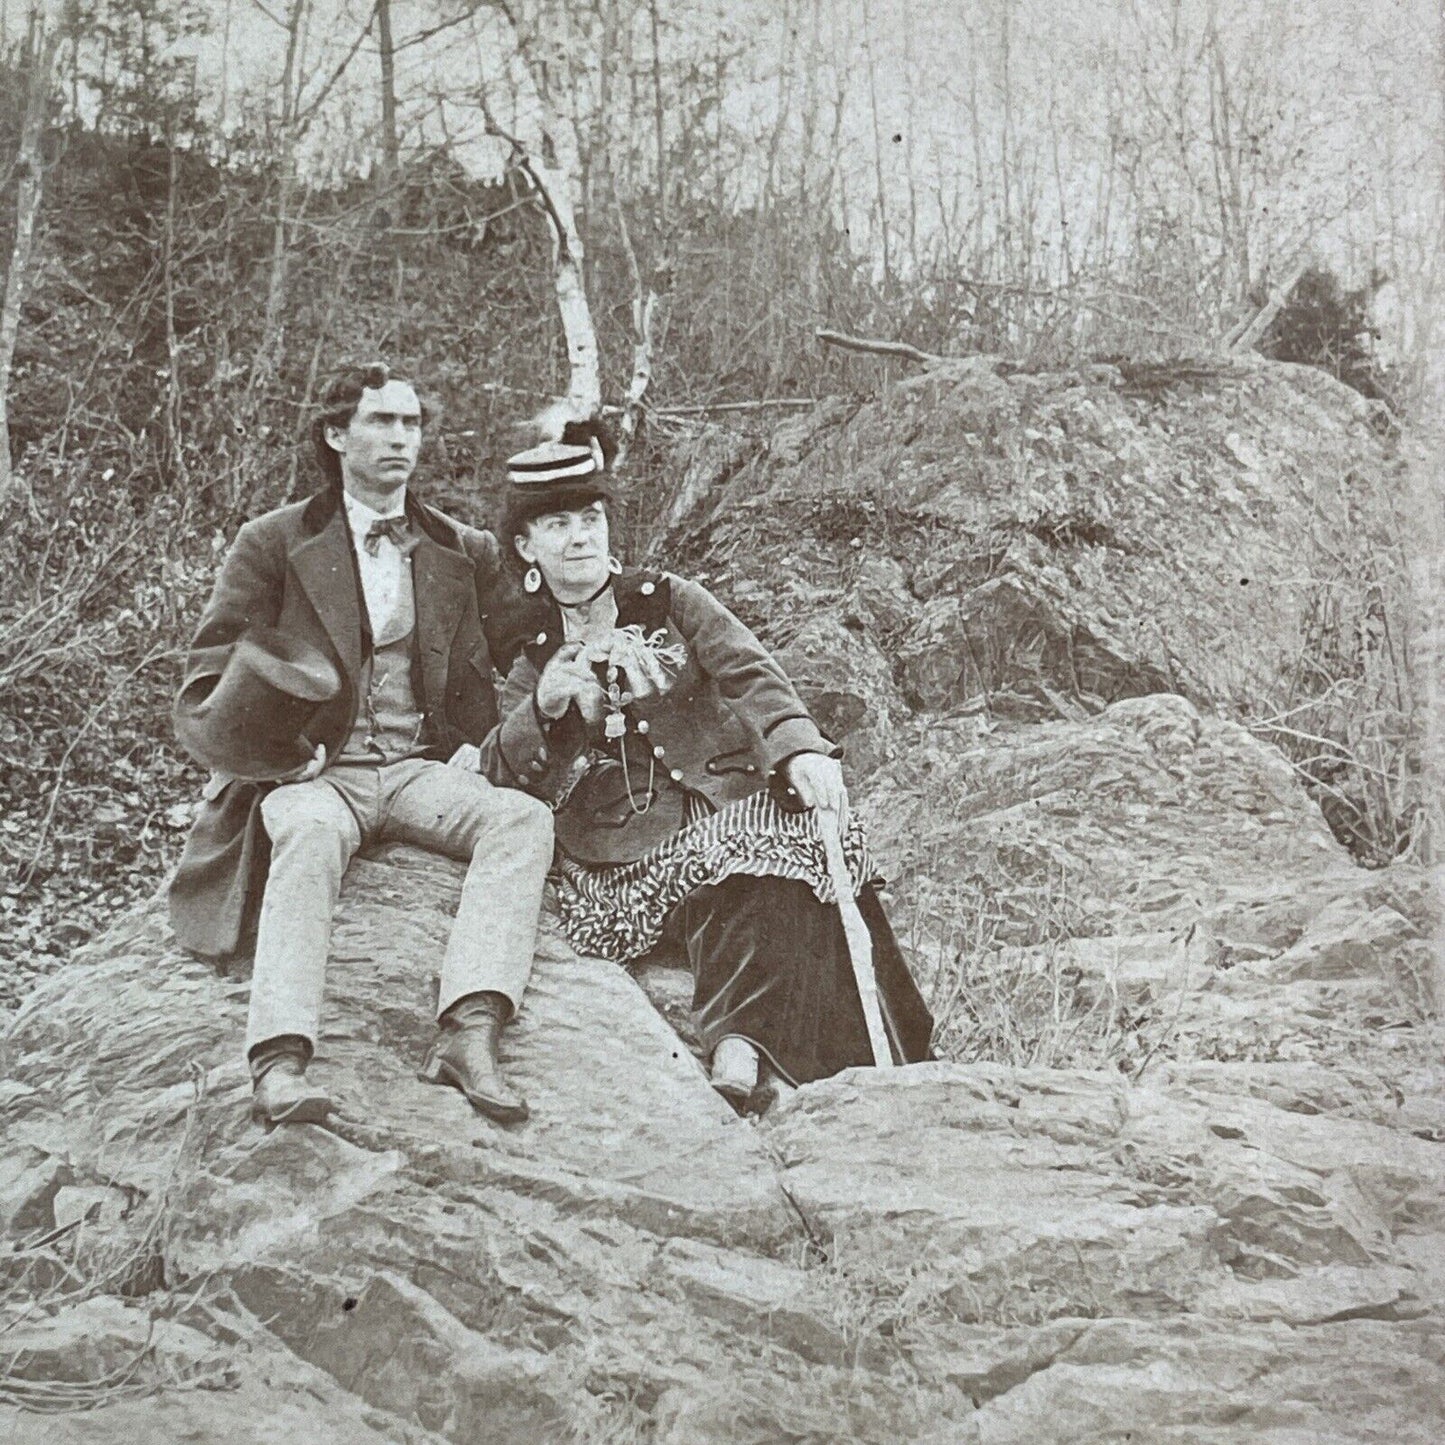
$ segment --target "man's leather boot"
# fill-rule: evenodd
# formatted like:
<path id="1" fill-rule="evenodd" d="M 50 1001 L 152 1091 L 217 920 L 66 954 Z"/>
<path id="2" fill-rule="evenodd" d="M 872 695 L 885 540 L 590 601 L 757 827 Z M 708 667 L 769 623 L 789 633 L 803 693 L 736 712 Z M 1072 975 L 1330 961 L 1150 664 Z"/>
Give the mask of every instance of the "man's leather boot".
<path id="1" fill-rule="evenodd" d="M 429 1050 L 418 1074 L 426 1082 L 450 1085 L 460 1090 L 477 1111 L 501 1123 L 519 1123 L 529 1118 L 526 1102 L 506 1084 L 499 1070 L 498 1052 L 501 1033 L 512 1007 L 504 995 L 490 991 L 466 995 L 453 1004 L 440 1019 L 441 1032 Z"/>
<path id="2" fill-rule="evenodd" d="M 256 1045 L 250 1052 L 249 1059 L 253 1080 L 252 1116 L 269 1128 L 285 1123 L 321 1123 L 332 1109 L 331 1101 L 324 1091 L 306 1083 L 304 1074 L 311 1053 L 307 1041 L 299 1036 L 287 1035 Z"/>

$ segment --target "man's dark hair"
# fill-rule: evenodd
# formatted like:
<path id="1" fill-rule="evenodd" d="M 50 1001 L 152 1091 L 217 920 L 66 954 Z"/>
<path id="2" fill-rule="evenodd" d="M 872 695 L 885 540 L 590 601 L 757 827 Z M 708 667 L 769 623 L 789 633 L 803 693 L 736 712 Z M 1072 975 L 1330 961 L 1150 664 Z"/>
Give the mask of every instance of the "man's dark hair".
<path id="1" fill-rule="evenodd" d="M 379 389 L 393 380 L 411 384 L 405 377 L 394 376 L 386 363 L 372 363 L 347 368 L 335 374 L 325 387 L 308 431 L 316 461 L 328 484 L 340 490 L 342 483 L 340 457 L 327 441 L 325 433 L 329 426 L 346 427 L 355 414 L 364 390 Z M 433 417 L 425 398 L 421 398 L 421 422 L 424 429 Z"/>

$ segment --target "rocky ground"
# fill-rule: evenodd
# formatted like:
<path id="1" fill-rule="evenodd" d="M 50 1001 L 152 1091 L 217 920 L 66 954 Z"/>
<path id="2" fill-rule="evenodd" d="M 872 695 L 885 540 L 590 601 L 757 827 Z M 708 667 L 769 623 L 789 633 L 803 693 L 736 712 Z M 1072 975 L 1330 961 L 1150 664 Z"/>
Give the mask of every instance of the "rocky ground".
<path id="1" fill-rule="evenodd" d="M 238 1054 L 247 986 L 175 951 L 157 905 L 139 910 L 29 998 L 7 1036 L 4 1114 L 5 1435 L 16 1440 L 272 1440 L 282 1421 L 340 1439 L 755 1441 L 1435 1441 L 1445 1424 L 1445 1077 L 1422 999 L 1432 968 L 1428 879 L 1417 871 L 1367 872 L 1352 865 L 1269 749 L 1168 695 L 1122 703 L 1094 720 L 996 741 L 965 828 L 1063 841 L 1088 826 L 1101 894 L 1123 900 L 1085 936 L 997 947 L 965 978 L 953 1013 L 937 979 L 929 985 L 967 1055 L 970 1008 L 989 1027 L 1000 972 L 1038 1063 L 943 1062 L 879 1074 L 859 1070 L 795 1092 L 757 1122 L 734 1119 L 659 1009 L 675 1008 L 686 982 L 659 965 L 642 979 L 572 953 L 550 927 L 509 1057 L 535 1111 L 529 1125 L 506 1130 L 475 1118 L 457 1096 L 416 1082 L 432 979 L 458 889 L 459 867 L 400 848 L 354 865 L 342 902 L 319 1071 L 341 1103 L 335 1126 L 261 1133 L 246 1120 L 247 1081 Z M 1089 775 L 1111 764 L 1129 779 L 1078 804 Z M 1096 1050 L 1100 1067 L 1057 1067 Z"/>
<path id="2" fill-rule="evenodd" d="M 360 1441 L 839 1442 L 1432 1442 L 1445 1436 L 1445 1074 L 1437 1022 L 1439 877 L 1409 863 L 1360 868 L 1282 753 L 1240 720 L 1247 688 L 1281 677 L 1311 615 L 1283 584 L 1213 633 L 1257 563 L 1308 568 L 1305 534 L 1327 549 L 1353 525 L 1334 462 L 1368 469 L 1379 452 L 1344 402 L 1273 368 L 1166 404 L 1108 378 L 1079 381 L 1065 403 L 1035 379 L 978 379 L 785 432 L 734 493 L 692 507 L 677 546 L 711 549 L 728 592 L 782 650 L 849 751 L 859 798 L 890 876 L 892 914 L 939 1020 L 940 1062 L 890 1072 L 854 1071 L 782 1097 L 760 1121 L 734 1118 L 688 1048 L 687 979 L 660 959 L 637 975 L 571 953 L 550 922 L 507 1060 L 534 1107 L 527 1126 L 501 1129 L 414 1077 L 460 868 L 402 848 L 357 861 L 342 894 L 318 1070 L 341 1104 L 333 1125 L 262 1132 L 250 1124 L 239 1048 L 248 986 L 176 951 L 157 902 L 138 908 L 29 995 L 2 1043 L 0 1189 L 0 1436 L 19 1441 Z M 1082 436 L 1089 416 L 1117 431 L 1161 496 L 1181 477 L 1144 457 L 1157 430 L 1197 460 L 1209 426 L 1256 447 L 1214 529 L 1133 520 L 1105 482 L 1078 494 L 1114 506 L 1111 537 L 1040 537 L 999 519 L 1015 493 L 989 490 L 990 458 Z M 841 493 L 845 472 L 893 499 L 887 527 L 860 528 Z M 970 482 L 947 447 L 914 467 L 908 447 L 964 433 L 968 408 L 982 461 Z M 1300 489 L 1292 553 L 1238 519 L 1281 515 L 1288 486 Z M 1148 615 L 1177 639 L 1161 652 L 1121 623 L 1152 577 Z M 979 514 L 950 513 L 926 549 L 909 530 L 949 490 Z M 991 538 L 986 572 L 954 566 Z"/>

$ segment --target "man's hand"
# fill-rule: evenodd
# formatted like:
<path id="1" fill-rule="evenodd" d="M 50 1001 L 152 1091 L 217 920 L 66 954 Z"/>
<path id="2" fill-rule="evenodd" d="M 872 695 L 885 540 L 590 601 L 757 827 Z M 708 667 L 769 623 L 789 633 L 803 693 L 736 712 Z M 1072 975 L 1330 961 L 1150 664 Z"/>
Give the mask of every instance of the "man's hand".
<path id="1" fill-rule="evenodd" d="M 847 825 L 849 812 L 848 796 L 841 765 L 836 759 L 814 752 L 800 752 L 789 759 L 785 766 L 787 780 L 805 807 L 836 814 L 840 836 Z"/>
<path id="2" fill-rule="evenodd" d="M 538 709 L 543 716 L 554 720 L 560 718 L 572 703 L 576 703 L 585 721 L 591 724 L 599 720 L 604 712 L 606 697 L 588 661 L 584 644 L 573 642 L 561 646 L 544 667 L 537 684 L 536 701 Z"/>
<path id="3" fill-rule="evenodd" d="M 460 745 L 448 760 L 447 765 L 471 772 L 481 772 L 481 758 L 480 749 L 477 745 L 465 744 Z"/>
<path id="4" fill-rule="evenodd" d="M 278 780 L 281 783 L 295 783 L 309 781 L 319 775 L 326 765 L 327 759 L 327 750 L 324 744 L 318 744 L 311 759 L 302 767 Z"/>

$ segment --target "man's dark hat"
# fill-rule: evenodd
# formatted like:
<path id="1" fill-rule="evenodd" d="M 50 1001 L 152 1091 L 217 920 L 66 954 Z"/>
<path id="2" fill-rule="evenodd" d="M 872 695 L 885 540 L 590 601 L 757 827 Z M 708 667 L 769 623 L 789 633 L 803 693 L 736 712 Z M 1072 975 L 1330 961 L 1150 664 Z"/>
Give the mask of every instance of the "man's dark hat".
<path id="1" fill-rule="evenodd" d="M 201 764 L 234 778 L 250 781 L 273 781 L 295 771 L 309 761 L 314 749 L 303 733 L 317 709 L 337 696 L 341 687 L 340 673 L 330 659 L 316 647 L 267 628 L 255 628 L 235 645 L 218 681 L 200 701 L 191 700 L 195 685 L 182 693 L 175 707 L 175 726 L 179 741 Z"/>

